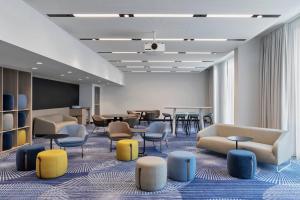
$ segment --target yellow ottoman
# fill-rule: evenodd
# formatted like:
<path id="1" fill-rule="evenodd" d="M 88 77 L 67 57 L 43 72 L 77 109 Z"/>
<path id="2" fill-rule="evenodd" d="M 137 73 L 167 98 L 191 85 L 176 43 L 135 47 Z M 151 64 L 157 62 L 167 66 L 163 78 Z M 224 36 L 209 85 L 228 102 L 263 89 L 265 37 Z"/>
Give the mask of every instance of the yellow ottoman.
<path id="1" fill-rule="evenodd" d="M 138 141 L 136 140 L 128 139 L 124 139 L 126 140 L 121 140 L 117 142 L 116 147 L 117 159 L 123 161 L 129 161 L 134 160 L 138 158 Z"/>
<path id="2" fill-rule="evenodd" d="M 17 146 L 20 146 L 25 144 L 26 142 L 26 132 L 23 128 L 22 130 L 18 130 L 17 135 Z"/>
<path id="3" fill-rule="evenodd" d="M 36 175 L 40 178 L 48 179 L 53 178 L 55 178 L 63 175 L 66 173 L 68 165 L 67 153 L 66 151 L 57 149 L 58 150 L 49 150 L 41 152 L 37 155 L 36 164 Z"/>

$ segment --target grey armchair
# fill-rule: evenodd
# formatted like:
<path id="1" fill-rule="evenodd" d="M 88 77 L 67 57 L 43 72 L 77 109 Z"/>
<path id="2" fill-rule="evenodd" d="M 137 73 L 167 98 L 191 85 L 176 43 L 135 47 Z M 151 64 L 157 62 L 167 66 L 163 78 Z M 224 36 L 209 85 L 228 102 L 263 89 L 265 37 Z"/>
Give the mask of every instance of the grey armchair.
<path id="1" fill-rule="evenodd" d="M 166 123 L 164 122 L 154 122 L 150 124 L 150 125 L 146 130 L 146 132 L 144 138 L 147 141 L 152 141 L 153 143 L 158 142 L 160 142 L 160 152 L 162 149 L 162 141 L 165 141 L 167 147 L 168 147 L 167 138 Z"/>
<path id="2" fill-rule="evenodd" d="M 54 140 L 56 144 L 60 147 L 66 148 L 67 147 L 74 147 L 81 146 L 82 150 L 82 158 L 83 156 L 83 146 L 86 142 L 88 138 L 88 133 L 84 125 L 67 125 L 58 132 L 58 134 L 65 134 L 69 135 L 69 137 L 61 139 L 56 139 Z"/>

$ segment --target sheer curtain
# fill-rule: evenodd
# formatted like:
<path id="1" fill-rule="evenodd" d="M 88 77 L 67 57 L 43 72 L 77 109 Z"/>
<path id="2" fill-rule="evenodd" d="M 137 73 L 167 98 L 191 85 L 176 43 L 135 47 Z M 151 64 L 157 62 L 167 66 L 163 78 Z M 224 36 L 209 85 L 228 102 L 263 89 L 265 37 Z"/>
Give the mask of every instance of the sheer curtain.
<path id="1" fill-rule="evenodd" d="M 234 59 L 235 58 L 231 57 L 230 58 L 220 63 L 216 64 L 213 68 L 214 84 L 213 83 L 214 89 L 214 110 L 215 122 L 218 123 L 233 124 L 234 122 Z"/>

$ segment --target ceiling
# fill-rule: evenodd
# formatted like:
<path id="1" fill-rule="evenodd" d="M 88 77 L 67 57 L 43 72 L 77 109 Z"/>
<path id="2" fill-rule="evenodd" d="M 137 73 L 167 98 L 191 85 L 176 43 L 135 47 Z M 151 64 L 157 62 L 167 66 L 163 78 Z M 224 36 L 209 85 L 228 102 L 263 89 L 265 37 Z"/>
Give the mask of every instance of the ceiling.
<path id="1" fill-rule="evenodd" d="M 202 71 L 226 55 L 234 49 L 278 22 L 283 17 L 289 14 L 292 9 L 300 6 L 299 0 L 212 0 L 93 0 L 24 0 L 44 15 L 55 14 L 199 14 L 203 15 L 212 14 L 230 14 L 273 15 L 282 15 L 279 17 L 264 17 L 260 18 L 254 17 L 246 18 L 224 17 L 143 17 L 145 18 L 131 17 L 127 18 L 123 17 L 71 17 L 49 17 L 49 19 L 78 39 L 83 43 L 119 68 L 123 71 L 166 71 L 189 72 L 197 73 Z M 180 39 L 186 38 L 191 39 L 195 38 L 202 39 L 230 39 L 225 41 L 163 41 L 166 46 L 166 52 L 192 52 L 195 54 L 168 54 L 124 53 L 127 52 L 143 52 L 145 41 L 101 41 L 101 39 L 114 38 L 151 38 L 153 34 L 155 30 L 157 38 L 170 39 L 175 38 Z M 110 52 L 122 52 L 120 53 L 108 53 Z"/>

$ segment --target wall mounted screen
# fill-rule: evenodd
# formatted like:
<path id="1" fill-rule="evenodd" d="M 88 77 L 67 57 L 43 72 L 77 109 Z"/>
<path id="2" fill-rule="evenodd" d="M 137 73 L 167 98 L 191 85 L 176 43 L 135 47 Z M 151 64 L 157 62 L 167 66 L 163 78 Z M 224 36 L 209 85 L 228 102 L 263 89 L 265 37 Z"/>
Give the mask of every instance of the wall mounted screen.
<path id="1" fill-rule="evenodd" d="M 33 80 L 33 110 L 47 109 L 56 108 L 70 107 L 73 105 L 78 105 L 79 103 L 79 85 L 44 79 L 34 77 Z"/>

